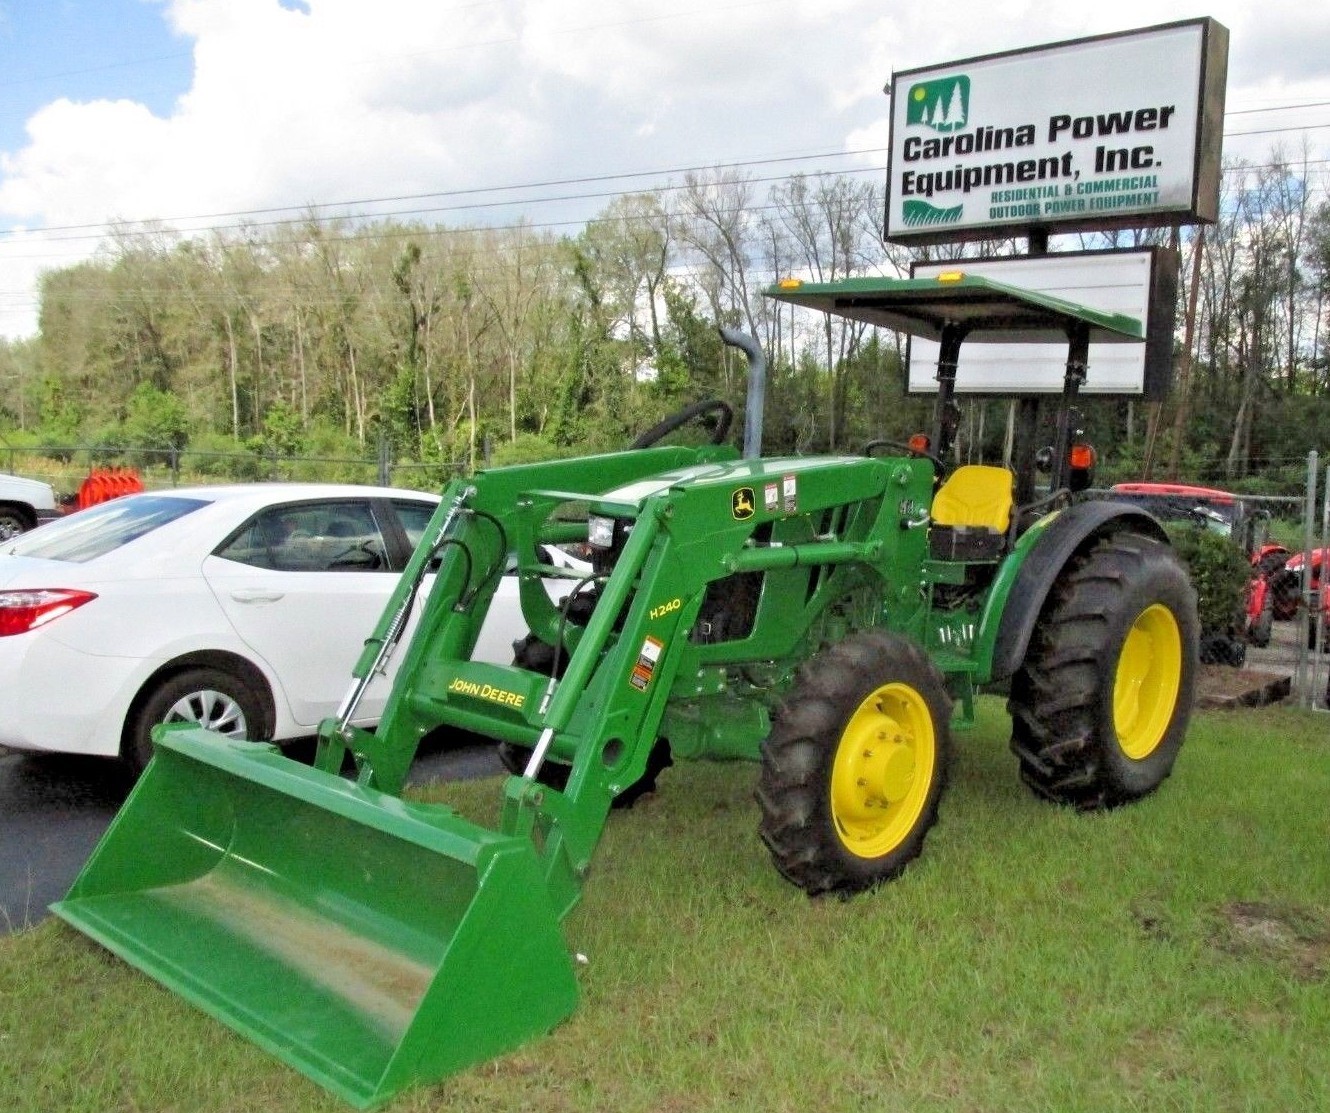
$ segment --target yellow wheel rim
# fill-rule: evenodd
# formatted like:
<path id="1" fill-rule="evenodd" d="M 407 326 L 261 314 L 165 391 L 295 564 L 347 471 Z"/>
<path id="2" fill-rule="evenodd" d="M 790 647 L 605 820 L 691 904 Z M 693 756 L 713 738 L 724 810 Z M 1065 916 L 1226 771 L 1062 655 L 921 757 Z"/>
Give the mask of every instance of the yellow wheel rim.
<path id="1" fill-rule="evenodd" d="M 1174 713 L 1181 682 L 1182 666 L 1182 640 L 1176 618 L 1164 604 L 1152 604 L 1138 616 L 1127 635 L 1118 661 L 1113 690 L 1114 726 L 1121 750 L 1131 759 L 1141 760 L 1151 755 L 1163 740 Z"/>
<path id="2" fill-rule="evenodd" d="M 937 743 L 932 715 L 924 698 L 910 685 L 893 682 L 877 689 L 860 704 L 842 733 L 833 764 L 830 789 L 832 817 L 842 843 L 852 854 L 865 859 L 877 859 L 899 847 L 914 829 L 924 809 L 934 777 L 937 760 Z"/>

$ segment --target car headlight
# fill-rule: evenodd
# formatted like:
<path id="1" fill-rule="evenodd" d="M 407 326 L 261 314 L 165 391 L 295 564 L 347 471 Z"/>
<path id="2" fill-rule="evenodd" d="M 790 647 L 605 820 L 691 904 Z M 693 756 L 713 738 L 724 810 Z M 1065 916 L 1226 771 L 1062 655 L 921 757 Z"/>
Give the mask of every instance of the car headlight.
<path id="1" fill-rule="evenodd" d="M 613 546 L 615 519 L 607 517 L 591 516 L 588 519 L 588 544 L 595 548 L 608 550 Z"/>

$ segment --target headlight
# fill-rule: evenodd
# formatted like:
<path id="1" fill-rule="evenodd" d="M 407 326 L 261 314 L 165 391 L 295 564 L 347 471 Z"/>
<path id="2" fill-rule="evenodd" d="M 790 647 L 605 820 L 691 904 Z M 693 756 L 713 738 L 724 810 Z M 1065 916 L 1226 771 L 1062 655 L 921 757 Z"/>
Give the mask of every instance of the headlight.
<path id="1" fill-rule="evenodd" d="M 588 520 L 588 543 L 591 547 L 609 550 L 613 544 L 615 519 L 606 517 L 590 516 Z"/>

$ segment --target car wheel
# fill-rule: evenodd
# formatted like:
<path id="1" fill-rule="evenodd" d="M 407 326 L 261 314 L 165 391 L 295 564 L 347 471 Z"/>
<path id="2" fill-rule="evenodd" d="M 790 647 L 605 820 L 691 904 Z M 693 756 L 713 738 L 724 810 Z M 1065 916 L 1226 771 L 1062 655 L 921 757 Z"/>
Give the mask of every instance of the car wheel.
<path id="1" fill-rule="evenodd" d="M 136 773 L 145 769 L 153 754 L 151 730 L 161 723 L 192 722 L 233 739 L 255 739 L 262 728 L 263 717 L 261 701 L 248 682 L 232 673 L 221 669 L 204 667 L 188 669 L 161 680 L 142 702 L 133 718 L 122 748 L 123 756 Z"/>
<path id="2" fill-rule="evenodd" d="M 5 541 L 22 533 L 31 527 L 31 523 L 17 510 L 9 507 L 0 507 L 0 542 Z"/>

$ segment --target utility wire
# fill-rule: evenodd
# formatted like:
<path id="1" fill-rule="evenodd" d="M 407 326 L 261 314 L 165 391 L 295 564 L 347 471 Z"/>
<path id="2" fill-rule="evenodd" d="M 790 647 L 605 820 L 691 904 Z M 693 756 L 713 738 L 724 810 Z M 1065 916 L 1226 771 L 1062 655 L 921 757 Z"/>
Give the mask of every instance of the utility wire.
<path id="1" fill-rule="evenodd" d="M 834 151 L 697 164 L 677 167 L 551 179 L 440 191 L 266 207 L 164 217 L 156 216 L 128 222 L 142 224 L 180 224 L 263 216 L 283 212 L 302 214 L 288 219 L 287 223 L 303 223 L 320 210 L 345 209 L 441 198 L 452 198 L 603 183 L 641 178 L 667 178 L 674 175 L 828 159 L 869 156 L 884 153 L 887 148 L 866 148 L 846 151 Z M 115 220 L 79 224 L 55 225 L 35 230 L 12 228 L 0 229 L 0 237 L 28 231 L 46 233 L 96 231 L 99 240 L 107 227 L 117 225 Z M 1330 127 L 1330 123 L 1223 133 L 1225 138 L 1247 137 Z M 1328 105 L 1330 101 L 1227 112 L 1225 116 L 1293 110 Z M 528 198 L 517 203 L 534 204 L 546 203 L 547 198 Z M 560 201 L 566 198 L 556 197 L 548 200 Z M 509 202 L 494 202 L 495 207 Z M 653 189 L 669 188 L 654 185 Z"/>
<path id="2" fill-rule="evenodd" d="M 445 213 L 489 211 L 518 206 L 537 206 L 624 197 L 621 191 L 600 191 L 396 210 L 372 213 L 346 213 L 319 216 L 309 212 L 297 217 L 184 227 L 165 226 L 136 227 L 121 223 L 67 226 L 62 230 L 98 229 L 80 234 L 48 235 L 53 229 L 23 230 L 25 234 L 41 244 L 100 242 L 112 235 L 119 239 L 149 239 L 160 235 L 185 236 L 206 232 L 216 234 L 260 229 L 344 223 L 363 224 L 368 221 L 406 220 Z M 497 232 L 527 229 L 537 230 L 565 228 L 631 218 L 621 217 L 585 217 L 572 219 L 424 229 L 411 228 L 412 235 L 460 235 L 483 228 Z M 703 169 L 726 170 L 823 157 L 814 155 L 731 163 L 709 168 L 697 167 L 684 168 L 685 175 Z M 882 176 L 887 172 L 884 163 L 833 172 L 841 177 Z M 48 253 L 17 255 L 0 251 L 0 261 L 58 259 L 73 256 Z M 667 182 L 639 191 L 660 194 L 677 193 L 689 188 L 689 183 Z M 769 184 L 791 180 L 790 174 L 742 178 L 742 185 Z M 480 190 L 462 190 L 430 194 L 403 195 L 403 199 L 475 195 Z M 344 239 L 390 238 L 401 233 L 396 229 L 365 235 L 342 235 Z M 1226 166 L 1222 172 L 1227 176 L 1249 174 L 1253 166 Z M 1328 159 L 1297 160 L 1297 168 L 1327 165 Z M 638 175 L 608 175 L 568 181 L 605 181 Z M 1238 134 L 1272 134 L 1301 128 L 1273 129 Z M 880 153 L 880 148 L 846 153 L 852 155 Z M 285 207 L 249 211 L 254 213 L 287 211 Z"/>
<path id="3" fill-rule="evenodd" d="M 311 210 L 336 209 L 442 198 L 468 197 L 473 195 L 603 183 L 647 177 L 656 178 L 675 175 L 835 158 L 859 157 L 885 153 L 886 148 L 865 148 L 845 151 L 833 151 L 696 165 L 665 169 L 637 171 L 493 186 L 479 187 L 300 205 L 287 205 L 186 216 L 152 218 L 148 221 L 134 223 L 172 223 L 267 215 L 280 212 L 296 212 L 302 215 L 273 223 L 305 223 Z M 103 221 L 83 224 L 43 227 L 40 232 L 103 230 L 113 222 Z M 487 203 L 489 207 L 566 200 L 562 196 Z M 618 196 L 618 192 L 609 194 L 591 194 L 582 196 Z M 0 229 L 0 234 L 12 234 L 16 229 Z M 404 210 L 408 212 L 434 210 Z"/>

